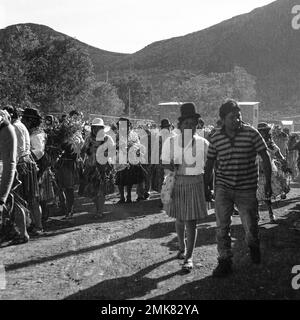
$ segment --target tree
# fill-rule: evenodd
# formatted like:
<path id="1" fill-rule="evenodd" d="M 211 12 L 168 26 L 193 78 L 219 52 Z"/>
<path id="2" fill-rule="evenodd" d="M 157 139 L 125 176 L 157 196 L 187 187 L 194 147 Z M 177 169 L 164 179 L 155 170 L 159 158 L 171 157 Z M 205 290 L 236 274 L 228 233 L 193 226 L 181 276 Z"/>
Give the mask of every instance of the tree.
<path id="1" fill-rule="evenodd" d="M 254 101 L 256 96 L 255 85 L 255 78 L 247 73 L 245 69 L 236 66 L 232 72 L 224 73 L 213 73 L 206 75 L 201 74 L 193 77 L 174 87 L 168 92 L 173 94 L 169 96 L 169 101 L 193 101 L 198 108 L 198 112 L 210 123 L 213 123 L 218 117 L 218 109 L 222 102 L 228 98 L 232 98 L 241 101 Z"/>
<path id="2" fill-rule="evenodd" d="M 13 32 L 7 32 L 2 40 L 0 52 L 0 97 L 2 104 L 9 103 L 20 105 L 28 101 L 27 91 L 26 62 L 24 59 L 24 54 L 38 47 L 40 43 L 36 35 L 32 32 L 30 28 L 26 26 L 22 27 L 20 26 L 16 26 Z"/>
<path id="3" fill-rule="evenodd" d="M 129 115 L 129 104 L 130 106 L 130 113 L 135 114 L 140 114 L 139 109 L 144 105 L 148 103 L 151 97 L 151 86 L 146 87 L 143 78 L 138 76 L 135 74 L 130 75 L 122 78 L 118 78 L 112 81 L 112 84 L 117 88 L 117 92 L 120 99 L 124 102 L 125 108 L 124 113 Z"/>
<path id="4" fill-rule="evenodd" d="M 27 62 L 26 74 L 28 82 L 28 93 L 34 103 L 39 103 L 47 111 L 58 109 L 63 111 L 66 106 L 74 104 L 75 101 L 84 103 L 85 98 L 87 98 L 91 89 L 94 78 L 91 61 L 87 53 L 77 46 L 72 39 L 55 39 L 50 42 L 33 50 L 26 53 L 25 58 Z M 80 97 L 84 99 L 78 99 Z"/>
<path id="5" fill-rule="evenodd" d="M 32 104 L 39 107 L 43 112 L 56 111 L 61 111 L 66 107 L 75 103 L 85 104 L 94 81 L 93 67 L 88 54 L 72 39 L 61 37 L 39 39 L 37 35 L 33 33 L 29 27 L 25 26 L 16 26 L 16 28 L 10 31 L 1 44 L 0 59 L 0 98 L 2 103 L 10 103 L 20 105 Z"/>
<path id="6" fill-rule="evenodd" d="M 92 89 L 92 94 L 89 100 L 89 106 L 88 106 L 90 113 L 99 113 L 107 115 L 119 115 L 123 114 L 124 110 L 124 102 L 118 97 L 117 90 L 114 86 L 109 83 L 103 82 L 99 82 L 94 85 L 93 91 Z"/>
<path id="7" fill-rule="evenodd" d="M 248 73 L 245 69 L 241 67 L 235 66 L 232 73 L 233 77 L 233 90 L 232 94 L 237 100 L 242 101 L 255 101 L 256 97 L 256 88 L 255 90 L 256 82 L 256 78 Z"/>

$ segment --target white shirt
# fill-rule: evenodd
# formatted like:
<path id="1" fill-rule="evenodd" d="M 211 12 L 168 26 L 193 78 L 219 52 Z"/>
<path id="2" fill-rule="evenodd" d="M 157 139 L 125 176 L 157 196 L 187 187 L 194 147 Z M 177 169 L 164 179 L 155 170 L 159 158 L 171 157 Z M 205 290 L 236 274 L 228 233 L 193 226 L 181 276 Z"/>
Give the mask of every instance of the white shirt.
<path id="1" fill-rule="evenodd" d="M 207 154 L 209 143 L 206 139 L 196 134 L 194 136 L 194 142 L 192 145 L 192 139 L 183 149 L 182 144 L 182 134 L 180 134 L 175 136 L 168 138 L 163 145 L 162 152 L 162 159 L 163 163 L 167 164 L 174 160 L 174 163 L 179 165 L 177 172 L 178 175 L 199 175 L 204 173 L 204 169 L 207 157 Z"/>
<path id="2" fill-rule="evenodd" d="M 33 132 L 30 136 L 31 151 L 35 156 L 37 160 L 40 160 L 43 156 L 45 151 L 46 135 L 44 132 L 36 131 L 38 132 Z"/>
<path id="3" fill-rule="evenodd" d="M 158 132 L 155 137 L 153 135 L 152 138 L 154 141 L 153 145 L 151 145 L 151 163 L 154 164 L 159 164 L 160 162 L 160 154 L 161 150 L 160 149 L 160 145 L 159 140 L 161 136 L 162 140 L 163 145 L 165 141 L 169 138 L 176 135 L 173 132 L 166 129 L 163 129 Z"/>
<path id="4" fill-rule="evenodd" d="M 116 162 L 116 146 L 114 141 L 112 137 L 108 135 L 105 135 L 103 139 L 103 141 L 106 137 L 106 141 L 97 148 L 96 153 L 96 161 L 100 164 L 112 163 L 115 164 Z"/>
<path id="5" fill-rule="evenodd" d="M 30 136 L 28 131 L 25 125 L 18 119 L 13 123 L 13 125 L 17 138 L 17 162 L 18 162 L 20 158 L 30 154 Z"/>

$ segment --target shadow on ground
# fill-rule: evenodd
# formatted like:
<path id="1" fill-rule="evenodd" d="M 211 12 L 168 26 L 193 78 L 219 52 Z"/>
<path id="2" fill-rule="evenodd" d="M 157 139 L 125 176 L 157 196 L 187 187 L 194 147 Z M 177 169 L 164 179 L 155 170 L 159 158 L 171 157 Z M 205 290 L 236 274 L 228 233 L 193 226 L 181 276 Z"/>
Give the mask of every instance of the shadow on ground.
<path id="1" fill-rule="evenodd" d="M 174 232 L 174 222 L 162 222 L 160 223 L 153 224 L 146 228 L 134 233 L 130 235 L 116 240 L 105 243 L 76 250 L 72 250 L 51 256 L 25 261 L 19 263 L 11 264 L 6 265 L 6 271 L 16 270 L 19 269 L 34 265 L 41 264 L 46 262 L 53 261 L 71 256 L 74 256 L 106 248 L 110 247 L 127 242 L 138 239 L 155 239 L 164 237 L 169 234 Z"/>
<path id="2" fill-rule="evenodd" d="M 244 234 L 241 226 L 234 226 L 232 232 L 233 236 L 238 238 L 234 245 L 234 273 L 226 279 L 216 279 L 210 276 L 205 276 L 198 280 L 180 286 L 171 292 L 153 297 L 150 299 L 179 300 L 189 299 L 196 300 L 206 299 L 210 300 L 221 299 L 252 299 L 263 300 L 267 299 L 271 300 L 275 299 L 300 300 L 300 290 L 293 290 L 291 283 L 294 275 L 291 272 L 293 266 L 300 265 L 300 232 L 295 230 L 291 227 L 295 221 L 299 220 L 300 214 L 292 210 L 299 207 L 296 206 L 286 215 L 284 220 L 279 219 L 278 223 L 271 228 L 265 228 L 267 225 L 261 225 L 260 231 L 262 254 L 262 264 L 258 266 L 252 264 L 247 253 L 247 248 L 243 239 Z"/>
<path id="3" fill-rule="evenodd" d="M 160 277 L 156 278 L 151 278 L 146 276 L 148 273 L 164 264 L 176 259 L 173 257 L 166 260 L 161 261 L 145 268 L 130 276 L 112 279 L 105 280 L 98 284 L 85 290 L 80 291 L 66 298 L 66 300 L 87 300 L 85 299 L 94 300 L 120 300 L 129 299 L 137 297 L 141 297 L 148 293 L 152 290 L 157 288 L 158 283 L 164 281 L 173 277 L 181 273 L 177 271 L 173 273 L 169 273 Z"/>
<path id="4" fill-rule="evenodd" d="M 110 222 L 131 219 L 133 220 L 142 218 L 147 215 L 156 214 L 161 212 L 159 195 L 153 195 L 150 200 L 144 201 L 137 203 L 128 204 L 106 203 L 104 210 L 104 217 L 100 219 L 95 219 L 95 215 L 94 213 L 95 209 L 93 204 L 88 198 L 80 198 L 76 199 L 75 208 L 75 213 L 73 218 L 65 220 L 63 216 L 56 216 L 55 212 L 53 213 L 45 224 L 46 236 L 51 236 L 48 234 L 56 235 L 55 231 L 58 230 L 77 227 L 84 225 L 99 223 Z"/>
<path id="5" fill-rule="evenodd" d="M 147 274 L 172 259 L 164 260 L 148 267 L 130 276 L 105 280 L 91 287 L 71 295 L 65 299 L 86 299 L 117 300 L 130 299 L 142 297 L 157 287 L 158 283 L 165 280 L 174 281 L 179 285 L 174 291 L 161 290 L 167 292 L 153 297 L 150 299 L 161 300 L 200 300 L 204 299 L 215 300 L 255 299 L 260 300 L 271 299 L 300 299 L 300 292 L 293 289 L 291 285 L 292 276 L 291 271 L 294 265 L 300 264 L 300 232 L 290 229 L 294 222 L 299 219 L 299 213 L 294 211 L 297 206 L 274 225 L 266 224 L 260 224 L 261 245 L 263 261 L 260 266 L 252 265 L 244 239 L 244 232 L 242 226 L 238 224 L 232 226 L 232 231 L 234 259 L 234 273 L 226 279 L 215 279 L 210 276 L 211 270 L 202 273 L 201 269 L 193 271 L 199 273 L 199 279 L 187 283 L 183 280 L 178 280 L 179 271 L 163 274 L 159 277 L 154 279 L 147 277 Z M 200 225 L 196 247 L 200 248 L 210 244 L 215 244 L 215 227 L 205 223 Z M 171 251 L 175 249 L 175 239 L 165 244 Z M 174 227 L 168 223 L 167 227 L 171 233 Z M 201 248 L 199 254 L 201 255 Z"/>

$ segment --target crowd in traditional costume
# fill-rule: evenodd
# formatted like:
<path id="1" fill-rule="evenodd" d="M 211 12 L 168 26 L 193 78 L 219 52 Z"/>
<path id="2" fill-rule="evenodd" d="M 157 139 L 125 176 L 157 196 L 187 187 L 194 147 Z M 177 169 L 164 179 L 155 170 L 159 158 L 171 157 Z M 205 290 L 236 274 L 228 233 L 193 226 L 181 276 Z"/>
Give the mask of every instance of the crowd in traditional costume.
<path id="1" fill-rule="evenodd" d="M 212 200 L 213 192 L 208 196 L 204 191 L 203 180 L 204 166 L 208 145 L 222 126 L 222 122 L 218 122 L 216 126 L 206 126 L 192 103 L 182 105 L 178 129 L 167 119 L 162 119 L 159 127 L 153 132 L 149 124 L 134 126 L 130 119 L 122 117 L 115 124 L 107 125 L 102 118 L 94 118 L 88 123 L 84 121 L 82 113 L 74 110 L 58 119 L 52 115 L 48 115 L 43 118 L 37 109 L 29 107 L 21 110 L 11 106 L 4 107 L 7 117 L 7 123 L 11 123 L 14 129 L 17 141 L 15 186 L 11 192 L 15 197 L 15 211 L 19 210 L 13 223 L 16 230 L 13 240 L 15 244 L 28 242 L 30 236 L 41 235 L 55 207 L 59 211 L 55 213 L 67 219 L 74 217 L 74 205 L 76 192 L 78 189 L 78 196 L 90 198 L 93 202 L 95 207 L 94 217 L 101 220 L 104 216 L 104 205 L 107 196 L 119 191 L 119 205 L 132 203 L 132 188 L 136 186 L 136 202 L 144 201 L 150 198 L 151 191 L 161 194 L 161 199 L 165 200 L 163 193 L 168 182 L 166 178 L 170 172 L 163 162 L 170 154 L 170 150 L 165 146 L 172 141 L 174 156 L 178 150 L 187 150 L 193 152 L 194 144 L 201 143 L 201 166 L 192 169 L 185 162 L 176 167 L 176 177 L 170 207 L 160 202 L 160 208 L 164 206 L 169 215 L 176 219 L 176 229 L 181 240 L 182 240 L 182 230 L 186 230 L 190 238 L 187 253 L 182 241 L 177 256 L 185 258 L 185 269 L 192 268 L 192 258 L 195 230 L 193 222 L 203 218 L 207 215 L 205 197 Z M 300 146 L 299 137 L 265 123 L 260 123 L 258 129 L 266 144 L 268 153 L 272 160 L 272 174 L 273 200 L 279 195 L 283 200 L 289 191 L 289 183 L 299 175 L 300 160 Z M 257 199 L 268 204 L 271 222 L 275 218 L 272 210 L 271 199 L 264 196 L 265 181 L 262 161 L 258 156 L 259 172 Z M 181 137 L 185 125 L 191 127 L 194 133 L 191 144 L 184 145 Z M 214 189 L 214 182 L 210 180 L 210 189 Z M 115 150 L 115 153 L 109 154 L 109 150 Z M 217 160 L 215 169 L 219 169 Z M 186 125 L 186 119 L 191 122 Z M 138 129 L 143 129 L 142 134 Z M 153 138 L 158 143 L 153 143 Z"/>
<path id="2" fill-rule="evenodd" d="M 106 126 L 101 118 L 95 118 L 91 125 L 91 133 L 86 139 L 82 148 L 81 152 L 83 159 L 83 168 L 80 189 L 80 193 L 81 195 L 92 199 L 96 207 L 96 213 L 95 218 L 103 218 L 103 209 L 105 200 L 105 196 L 114 193 L 114 185 L 113 166 L 109 162 L 102 164 L 97 161 L 97 152 L 104 144 L 108 144 L 107 147 L 113 147 L 114 143 L 113 139 L 105 133 L 111 129 L 107 126 Z M 105 157 L 109 155 L 104 151 L 108 151 L 103 149 Z"/>
<path id="3" fill-rule="evenodd" d="M 271 160 L 272 170 L 272 177 L 271 175 L 272 183 L 272 196 L 275 200 L 277 196 L 281 196 L 284 199 L 289 191 L 289 173 L 287 169 L 287 162 L 286 157 L 284 157 L 280 149 L 274 141 L 271 134 L 272 127 L 266 123 L 258 123 L 258 130 L 264 139 L 266 143 L 268 152 Z M 271 204 L 271 199 L 266 199 L 265 194 L 265 185 L 266 181 L 263 168 L 262 161 L 260 157 L 258 157 L 259 165 L 259 176 L 257 193 L 257 197 L 258 201 L 265 201 L 268 207 L 270 220 L 273 222 L 274 220 L 274 216 Z"/>

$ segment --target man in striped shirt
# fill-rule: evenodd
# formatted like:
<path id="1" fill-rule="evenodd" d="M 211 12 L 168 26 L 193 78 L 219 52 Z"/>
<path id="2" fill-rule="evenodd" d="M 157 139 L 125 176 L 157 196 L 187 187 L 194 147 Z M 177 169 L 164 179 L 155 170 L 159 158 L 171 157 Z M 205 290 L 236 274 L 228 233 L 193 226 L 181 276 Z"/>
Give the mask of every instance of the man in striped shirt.
<path id="1" fill-rule="evenodd" d="M 218 277 L 226 276 L 232 272 L 232 257 L 230 231 L 231 217 L 235 205 L 237 206 L 246 235 L 246 241 L 250 249 L 250 253 L 253 263 L 260 264 L 260 255 L 258 231 L 258 204 L 256 196 L 258 177 L 258 168 L 256 162 L 256 157 L 258 153 L 262 158 L 266 175 L 266 185 L 265 192 L 267 197 L 271 197 L 271 164 L 266 145 L 263 139 L 257 130 L 250 126 L 243 123 L 239 106 L 235 100 L 229 100 L 220 106 L 219 114 L 222 121 L 222 127 L 215 132 L 211 138 L 208 153 L 205 174 L 206 185 L 208 185 L 212 178 L 212 170 L 215 169 L 215 208 L 217 227 L 217 239 L 219 258 L 219 262 L 217 268 L 213 271 L 213 276 Z"/>

